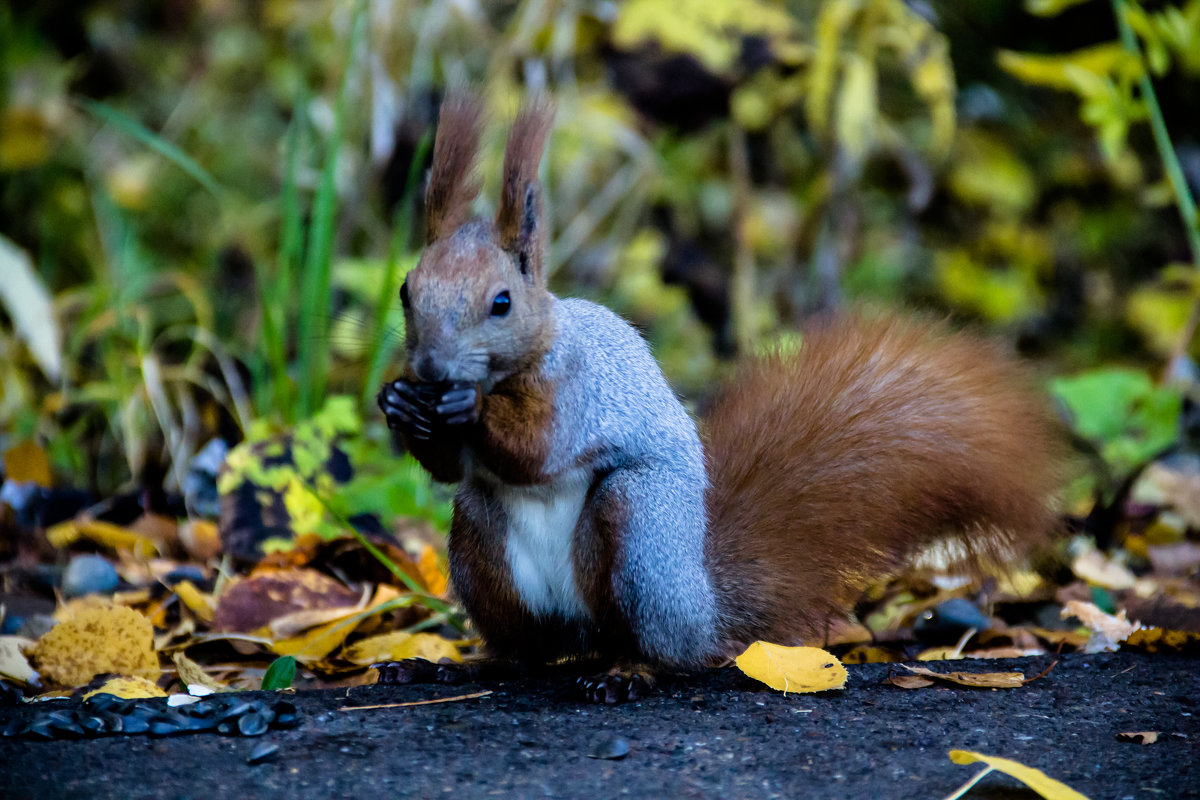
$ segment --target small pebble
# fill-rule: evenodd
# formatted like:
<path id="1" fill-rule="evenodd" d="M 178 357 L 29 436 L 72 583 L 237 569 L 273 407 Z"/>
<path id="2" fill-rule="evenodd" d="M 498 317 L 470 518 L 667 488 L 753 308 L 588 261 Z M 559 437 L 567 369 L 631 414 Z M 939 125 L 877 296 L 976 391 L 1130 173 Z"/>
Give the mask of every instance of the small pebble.
<path id="1" fill-rule="evenodd" d="M 261 741 L 254 747 L 245 763 L 252 765 L 261 763 L 273 757 L 279 751 L 279 746 L 273 742 L 265 741 Z"/>
<path id="2" fill-rule="evenodd" d="M 114 592 L 118 586 L 120 579 L 115 569 L 109 561 L 98 555 L 85 554 L 76 556 L 70 561 L 62 577 L 62 594 L 69 599 L 95 593 L 106 594 Z"/>
<path id="3" fill-rule="evenodd" d="M 624 738 L 617 736 L 605 736 L 595 743 L 588 757 L 596 759 L 616 760 L 624 758 L 629 752 L 629 744 Z"/>

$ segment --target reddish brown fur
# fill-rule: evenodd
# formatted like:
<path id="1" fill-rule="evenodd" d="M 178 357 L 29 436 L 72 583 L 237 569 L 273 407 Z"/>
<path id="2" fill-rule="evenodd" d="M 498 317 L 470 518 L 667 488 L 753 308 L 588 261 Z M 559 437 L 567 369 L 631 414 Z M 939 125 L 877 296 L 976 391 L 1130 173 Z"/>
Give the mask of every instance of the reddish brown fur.
<path id="1" fill-rule="evenodd" d="M 536 187 L 538 165 L 553 123 L 553 108 L 545 98 L 526 101 L 520 110 L 508 137 L 503 166 L 503 181 L 495 225 L 499 243 L 504 250 L 514 251 L 518 248 L 526 206 L 526 193 L 531 184 Z"/>
<path id="2" fill-rule="evenodd" d="M 427 216 L 426 241 L 430 243 L 451 235 L 469 219 L 472 205 L 482 185 L 474 172 L 475 159 L 479 148 L 482 107 L 477 97 L 463 93 L 452 93 L 444 99 L 440 112 L 430 178 L 426 193 Z"/>
<path id="3" fill-rule="evenodd" d="M 1020 368 L 992 344 L 919 319 L 845 317 L 806 332 L 799 354 L 769 357 L 747 364 L 704 419 L 712 487 L 708 499 L 711 523 L 705 552 L 721 612 L 724 637 L 732 653 L 757 638 L 782 643 L 819 640 L 830 615 L 845 613 L 868 582 L 897 569 L 920 548 L 947 537 L 966 546 L 972 563 L 984 558 L 1001 559 L 1044 539 L 1055 525 L 1046 501 L 1057 485 L 1058 441 L 1052 418 Z"/>
<path id="4" fill-rule="evenodd" d="M 537 374 L 527 369 L 499 382 L 485 398 L 480 424 L 473 427 L 470 445 L 486 468 L 510 485 L 527 485 L 542 482 L 546 477 L 544 469 L 551 448 L 550 434 L 553 428 L 554 386 Z"/>

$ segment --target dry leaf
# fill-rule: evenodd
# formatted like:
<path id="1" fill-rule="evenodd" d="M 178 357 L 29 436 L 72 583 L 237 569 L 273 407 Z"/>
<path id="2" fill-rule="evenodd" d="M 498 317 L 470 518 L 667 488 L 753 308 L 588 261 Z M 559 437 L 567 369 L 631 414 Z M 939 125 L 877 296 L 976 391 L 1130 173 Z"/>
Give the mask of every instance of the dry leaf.
<path id="1" fill-rule="evenodd" d="M 206 562 L 220 554 L 222 549 L 218 526 L 212 521 L 200 519 L 186 521 L 179 526 L 178 535 L 180 541 L 185 550 L 192 559 L 202 562 Z"/>
<path id="2" fill-rule="evenodd" d="M 1120 643 L 1141 627 L 1138 623 L 1130 623 L 1126 618 L 1126 613 L 1123 609 L 1115 616 L 1107 614 L 1091 603 L 1073 600 L 1068 601 L 1060 613 L 1061 618 L 1076 617 L 1092 633 L 1084 647 L 1083 652 L 1092 653 L 1116 651 Z"/>
<path id="3" fill-rule="evenodd" d="M 268 625 L 278 618 L 298 611 L 342 607 L 354 608 L 360 599 L 359 594 L 324 574 L 312 569 L 273 569 L 260 571 L 248 577 L 231 581 L 220 597 L 214 616 L 214 630 L 252 633 Z"/>
<path id="4" fill-rule="evenodd" d="M 840 660 L 844 664 L 881 663 L 896 662 L 902 660 L 902 654 L 897 650 L 880 646 L 866 645 L 859 645 L 846 652 Z"/>
<path id="5" fill-rule="evenodd" d="M 1155 743 L 1158 739 L 1160 733 L 1156 731 L 1144 731 L 1140 732 L 1119 732 L 1116 737 L 1118 741 L 1136 743 L 1147 745 Z"/>
<path id="6" fill-rule="evenodd" d="M 22 651 L 28 648 L 33 644 L 33 640 L 18 636 L 0 636 L 0 677 L 27 685 L 37 684 L 39 674 L 31 667 Z"/>
<path id="7" fill-rule="evenodd" d="M 303 635 L 271 642 L 269 646 L 272 652 L 282 656 L 289 655 L 306 664 L 319 661 L 339 647 L 355 628 L 360 620 L 352 617 L 345 619 L 340 619 L 312 629 Z"/>
<path id="8" fill-rule="evenodd" d="M 759 641 L 750 645 L 745 652 L 736 658 L 735 663 L 745 674 L 783 692 L 813 692 L 844 688 L 848 673 L 835 656 L 819 648 L 807 647 L 790 647 Z"/>
<path id="9" fill-rule="evenodd" d="M 161 672 L 157 654 L 153 647 L 153 627 L 147 618 L 129 607 L 111 606 L 81 607 L 45 634 L 29 649 L 28 654 L 45 677 L 59 685 L 76 686 L 85 684 L 96 674 L 113 673 L 157 679 Z"/>
<path id="10" fill-rule="evenodd" d="M 1015 778 L 1048 800 L 1089 800 L 1086 796 L 1058 781 L 1049 777 L 1039 770 L 1024 765 L 1013 760 L 961 750 L 951 750 L 948 755 L 954 763 L 963 765 L 979 762 L 984 763 L 989 767 L 964 788 L 968 788 L 984 775 L 993 770 L 1002 772 Z M 961 796 L 961 791 L 950 797 Z"/>
<path id="11" fill-rule="evenodd" d="M 107 680 L 98 688 L 85 694 L 82 699 L 87 699 L 98 694 L 108 694 L 127 699 L 158 697 L 166 697 L 167 693 L 158 687 L 154 682 L 141 677 L 133 677 L 121 676 Z"/>
<path id="12" fill-rule="evenodd" d="M 1072 570 L 1076 576 L 1090 584 L 1113 590 L 1125 590 L 1133 587 L 1137 577 L 1125 566 L 1108 558 L 1101 551 L 1092 549 L 1085 552 L 1075 558 L 1072 564 Z"/>
<path id="13" fill-rule="evenodd" d="M 928 678 L 917 675 L 898 675 L 887 678 L 884 683 L 902 688 L 909 689 L 925 688 L 934 685 L 935 682 Z"/>
<path id="14" fill-rule="evenodd" d="M 38 486 L 48 488 L 52 486 L 52 477 L 49 461 L 44 450 L 32 440 L 25 440 L 3 452 L 3 465 L 6 479 L 16 482 L 32 482 Z"/>
<path id="15" fill-rule="evenodd" d="M 1024 682 L 1024 674 L 1019 672 L 970 673 L 958 671 L 946 673 L 939 673 L 924 667 L 917 667 L 901 664 L 904 668 L 917 675 L 970 687 L 983 688 L 1014 688 L 1022 686 Z"/>
<path id="16" fill-rule="evenodd" d="M 445 658 L 455 662 L 462 662 L 462 657 L 458 648 L 453 642 L 431 633 L 411 633 L 397 631 L 362 639 L 347 648 L 344 657 L 356 664 L 364 666 L 383 661 L 397 661 L 409 658 L 420 658 L 436 663 Z"/>
<path id="17" fill-rule="evenodd" d="M 1129 647 L 1133 647 L 1148 653 L 1167 652 L 1194 652 L 1200 650 L 1200 633 L 1159 628 L 1140 628 L 1129 635 L 1124 644 Z"/>
<path id="18" fill-rule="evenodd" d="M 138 558 L 147 558 L 158 554 L 158 548 L 152 540 L 129 529 L 111 523 L 95 520 L 82 519 L 68 521 L 54 525 L 46 531 L 46 538 L 54 547 L 61 548 L 66 547 L 82 538 L 86 538 L 96 543 L 115 550 L 130 550 Z"/>
<path id="19" fill-rule="evenodd" d="M 201 620 L 210 624 L 214 618 L 214 603 L 211 595 L 201 592 L 191 581 L 182 580 L 173 587 L 181 602 Z"/>
<path id="20" fill-rule="evenodd" d="M 437 553 L 434 547 L 427 544 L 421 551 L 417 564 L 417 569 L 422 581 L 428 589 L 429 593 L 435 596 L 443 596 L 446 590 L 448 581 L 447 577 L 441 569 Z"/>
<path id="21" fill-rule="evenodd" d="M 173 654 L 172 658 L 178 671 L 178 675 L 181 683 L 190 690 L 192 686 L 201 686 L 216 692 L 227 692 L 231 688 L 207 674 L 199 664 L 188 657 L 181 651 Z"/>

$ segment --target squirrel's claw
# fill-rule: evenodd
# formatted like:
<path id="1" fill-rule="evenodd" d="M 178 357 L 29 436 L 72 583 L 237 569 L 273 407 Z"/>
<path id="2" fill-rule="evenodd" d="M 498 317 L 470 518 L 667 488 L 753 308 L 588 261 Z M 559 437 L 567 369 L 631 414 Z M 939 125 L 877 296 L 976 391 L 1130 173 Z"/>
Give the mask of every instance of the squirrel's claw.
<path id="1" fill-rule="evenodd" d="M 594 703 L 612 705 L 628 702 L 635 702 L 644 698 L 650 693 L 654 683 L 653 678 L 637 672 L 627 672 L 623 670 L 614 670 L 609 672 L 577 678 L 577 684 L 585 698 Z"/>
<path id="2" fill-rule="evenodd" d="M 479 388 L 474 385 L 455 384 L 455 387 L 443 394 L 433 409 L 438 416 L 441 423 L 450 426 L 466 424 L 477 420 L 479 412 Z"/>
<path id="3" fill-rule="evenodd" d="M 389 429 L 400 430 L 416 438 L 427 439 L 431 436 L 432 425 L 417 393 L 407 381 L 397 380 L 384 385 L 376 399 L 385 416 Z"/>

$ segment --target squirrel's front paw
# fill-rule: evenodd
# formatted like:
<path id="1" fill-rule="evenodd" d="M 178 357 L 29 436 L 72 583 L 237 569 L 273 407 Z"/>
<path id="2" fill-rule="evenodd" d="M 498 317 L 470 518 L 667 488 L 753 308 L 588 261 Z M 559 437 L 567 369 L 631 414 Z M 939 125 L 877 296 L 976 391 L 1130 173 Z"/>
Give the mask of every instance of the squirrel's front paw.
<path id="1" fill-rule="evenodd" d="M 432 409 L 439 424 L 451 426 L 473 423 L 479 419 L 481 400 L 479 388 L 475 383 L 457 382 L 446 385 L 446 390 L 432 404 Z"/>
<path id="2" fill-rule="evenodd" d="M 402 379 L 384 384 L 377 397 L 378 403 L 386 418 L 389 428 L 402 431 L 417 439 L 430 439 L 432 424 L 427 403 L 417 385 Z"/>

